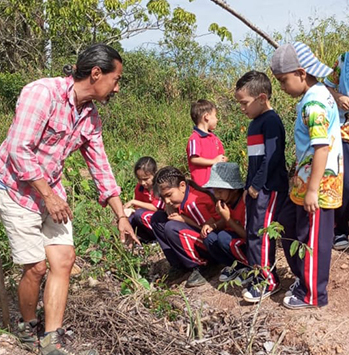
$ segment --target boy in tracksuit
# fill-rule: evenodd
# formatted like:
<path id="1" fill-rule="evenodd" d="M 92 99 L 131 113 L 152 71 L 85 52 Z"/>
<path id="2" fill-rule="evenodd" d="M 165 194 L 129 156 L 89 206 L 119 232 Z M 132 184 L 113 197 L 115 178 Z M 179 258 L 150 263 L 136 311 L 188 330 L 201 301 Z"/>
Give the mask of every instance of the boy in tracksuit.
<path id="1" fill-rule="evenodd" d="M 293 97 L 302 97 L 297 106 L 297 117 L 295 125 L 295 138 L 297 165 L 290 196 L 283 207 L 279 220 L 285 229 L 283 244 L 285 255 L 292 271 L 297 278 L 294 287 L 286 294 L 283 300 L 284 306 L 291 309 L 298 309 L 325 306 L 328 302 L 327 289 L 333 240 L 334 216 L 334 209 L 341 206 L 343 182 L 342 145 L 338 109 L 333 97 L 324 84 L 317 81 L 317 77 L 327 77 L 332 70 L 318 60 L 306 44 L 299 42 L 281 46 L 275 52 L 271 61 L 271 70 L 280 83 L 282 90 Z M 306 244 L 312 251 L 306 250 L 304 258 L 299 257 L 298 253 L 292 256 L 290 248 L 293 240 Z"/>
<path id="2" fill-rule="evenodd" d="M 340 55 L 333 66 L 333 72 L 325 78 L 324 83 L 332 94 L 337 104 L 339 110 L 343 153 L 344 173 L 342 205 L 341 207 L 335 210 L 335 223 L 333 247 L 336 250 L 343 250 L 349 247 L 349 243 L 348 239 L 349 229 L 348 223 L 349 219 L 349 52 L 345 52 Z"/>
<path id="3" fill-rule="evenodd" d="M 275 239 L 269 239 L 268 234 L 258 235 L 259 229 L 268 227 L 270 223 L 276 219 L 288 192 L 288 176 L 285 164 L 285 130 L 280 118 L 271 107 L 270 100 L 272 91 L 270 79 L 263 73 L 251 70 L 237 81 L 235 92 L 235 97 L 239 103 L 242 111 L 252 120 L 249 126 L 247 139 L 248 151 L 248 171 L 245 189 L 247 221 L 246 227 L 247 235 L 247 258 L 250 266 L 260 265 L 260 275 L 252 281 L 242 293 L 244 299 L 248 302 L 256 302 L 280 290 L 280 285 L 275 266 Z M 267 280 L 267 286 L 264 291 L 260 286 L 263 280 Z"/>

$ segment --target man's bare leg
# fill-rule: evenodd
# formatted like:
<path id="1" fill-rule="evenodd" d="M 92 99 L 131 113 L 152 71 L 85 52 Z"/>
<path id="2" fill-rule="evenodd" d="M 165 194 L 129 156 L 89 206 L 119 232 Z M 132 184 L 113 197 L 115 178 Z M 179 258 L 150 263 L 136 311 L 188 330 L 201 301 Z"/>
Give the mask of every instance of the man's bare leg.
<path id="1" fill-rule="evenodd" d="M 41 281 L 44 276 L 46 272 L 46 261 L 44 260 L 37 263 L 29 264 L 24 265 L 24 269 L 22 277 L 18 287 L 19 306 L 22 317 L 25 322 L 36 319 L 36 312 L 38 301 Z"/>
<path id="2" fill-rule="evenodd" d="M 70 273 L 75 260 L 75 251 L 73 246 L 61 245 L 50 245 L 45 248 L 50 269 L 48 275 L 45 287 L 44 294 L 45 322 L 45 331 L 48 332 L 54 331 L 58 328 L 62 327 L 64 313 L 66 306 L 67 298 L 68 294 Z"/>

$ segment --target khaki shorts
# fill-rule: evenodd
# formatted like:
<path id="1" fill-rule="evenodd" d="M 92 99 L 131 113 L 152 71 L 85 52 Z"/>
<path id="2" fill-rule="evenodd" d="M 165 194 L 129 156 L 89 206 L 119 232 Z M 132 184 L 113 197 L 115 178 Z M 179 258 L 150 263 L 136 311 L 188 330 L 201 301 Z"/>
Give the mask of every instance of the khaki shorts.
<path id="1" fill-rule="evenodd" d="M 41 214 L 30 211 L 22 207 L 10 198 L 6 190 L 0 189 L 0 217 L 8 236 L 12 253 L 13 262 L 17 264 L 32 264 L 46 259 L 45 247 L 49 245 L 73 245 L 72 224 L 70 220 L 65 224 L 59 224 L 54 222 L 48 213 Z"/>

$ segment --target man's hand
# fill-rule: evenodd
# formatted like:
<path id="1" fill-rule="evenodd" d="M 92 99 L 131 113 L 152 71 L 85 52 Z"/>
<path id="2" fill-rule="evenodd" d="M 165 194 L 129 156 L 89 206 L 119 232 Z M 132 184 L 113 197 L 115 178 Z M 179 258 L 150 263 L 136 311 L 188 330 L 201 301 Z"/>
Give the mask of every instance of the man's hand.
<path id="1" fill-rule="evenodd" d="M 47 210 L 50 215 L 55 223 L 63 223 L 61 222 L 67 223 L 69 218 L 71 220 L 73 219 L 73 215 L 71 210 L 67 202 L 54 193 L 53 193 L 44 198 L 44 199 Z"/>
<path id="2" fill-rule="evenodd" d="M 133 243 L 135 243 L 139 245 L 141 245 L 141 243 L 135 234 L 132 227 L 129 222 L 127 218 L 121 217 L 118 222 L 118 227 L 120 235 L 119 235 L 121 242 L 127 246 L 129 248 L 131 248 Z"/>

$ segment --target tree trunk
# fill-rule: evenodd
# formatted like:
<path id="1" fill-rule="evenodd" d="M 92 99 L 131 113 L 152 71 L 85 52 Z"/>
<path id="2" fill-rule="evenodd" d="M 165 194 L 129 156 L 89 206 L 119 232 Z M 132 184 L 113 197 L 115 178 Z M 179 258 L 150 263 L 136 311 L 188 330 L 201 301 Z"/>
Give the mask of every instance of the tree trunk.
<path id="1" fill-rule="evenodd" d="M 2 313 L 3 327 L 5 328 L 9 328 L 10 323 L 9 308 L 7 297 L 6 288 L 5 290 L 4 276 L 2 267 L 1 256 L 0 258 L 0 302 Z"/>
<path id="2" fill-rule="evenodd" d="M 238 13 L 228 5 L 225 1 L 221 0 L 210 0 L 213 2 L 226 10 L 245 24 L 255 32 L 261 36 L 270 44 L 275 48 L 279 47 L 278 43 L 277 43 L 263 31 L 258 28 L 255 26 L 248 20 L 245 17 Z"/>

